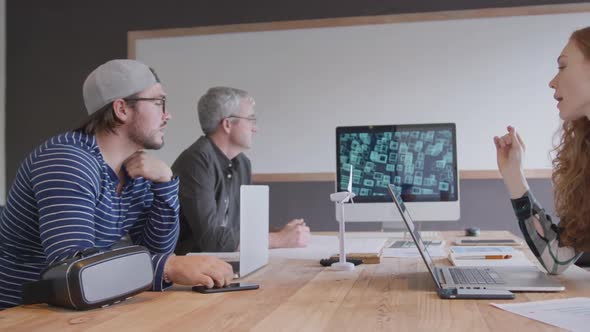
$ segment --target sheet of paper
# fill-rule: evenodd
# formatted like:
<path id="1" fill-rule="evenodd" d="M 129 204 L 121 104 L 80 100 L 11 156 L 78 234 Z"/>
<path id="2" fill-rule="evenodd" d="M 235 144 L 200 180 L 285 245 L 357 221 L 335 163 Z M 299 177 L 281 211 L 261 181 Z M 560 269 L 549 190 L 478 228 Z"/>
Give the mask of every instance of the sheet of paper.
<path id="1" fill-rule="evenodd" d="M 382 257 L 398 257 L 405 258 L 416 257 L 420 257 L 419 251 L 415 248 L 390 248 L 384 249 L 382 253 Z M 447 253 L 443 246 L 439 247 L 429 247 L 428 252 L 431 257 L 446 257 Z"/>
<path id="2" fill-rule="evenodd" d="M 382 257 L 399 257 L 403 258 L 420 257 L 419 253 L 417 249 L 413 240 L 409 239 L 410 240 L 397 240 L 387 247 L 383 248 Z M 427 248 L 429 254 L 433 257 L 443 257 L 447 255 L 446 251 L 444 247 L 444 240 L 422 240 Z"/>
<path id="3" fill-rule="evenodd" d="M 508 259 L 457 259 L 455 255 L 449 255 L 449 259 L 453 265 L 458 266 L 536 266 L 520 251 L 516 250 L 511 253 L 512 257 Z"/>
<path id="4" fill-rule="evenodd" d="M 590 298 L 580 298 L 573 298 L 553 300 L 518 303 L 506 304 L 502 304 L 490 303 L 495 307 L 535 320 L 572 331 L 588 331 L 588 326 L 590 326 Z"/>
<path id="5" fill-rule="evenodd" d="M 395 249 L 412 248 L 416 248 L 416 246 L 413 240 L 396 240 L 390 245 L 384 248 L 385 249 Z M 429 249 L 437 247 L 441 247 L 445 244 L 443 240 L 423 240 L 424 245 Z"/>
<path id="6" fill-rule="evenodd" d="M 382 234 L 386 234 L 388 238 L 395 239 L 404 239 L 410 241 L 412 241 L 411 235 L 406 231 L 402 231 L 404 232 L 385 232 Z M 436 231 L 420 231 L 420 236 L 421 236 L 423 240 L 430 239 L 435 239 L 433 240 L 441 239 L 441 235 L 440 232 Z"/>
<path id="7" fill-rule="evenodd" d="M 312 235 L 308 246 L 304 248 L 290 248 L 270 249 L 270 257 L 277 257 L 295 259 L 318 259 L 327 258 L 339 252 L 339 241 L 337 236 L 329 235 Z M 345 238 L 345 247 L 347 253 L 380 253 L 388 238 L 380 238 L 348 237 Z"/>
<path id="8" fill-rule="evenodd" d="M 410 251 L 406 251 L 402 250 L 400 251 L 390 250 L 386 253 L 384 252 L 381 257 L 386 257 L 411 258 L 415 258 L 420 257 L 420 255 L 417 249 L 416 250 Z M 447 255 L 444 249 L 437 249 L 435 250 L 430 250 L 428 251 L 431 257 L 444 257 Z"/>

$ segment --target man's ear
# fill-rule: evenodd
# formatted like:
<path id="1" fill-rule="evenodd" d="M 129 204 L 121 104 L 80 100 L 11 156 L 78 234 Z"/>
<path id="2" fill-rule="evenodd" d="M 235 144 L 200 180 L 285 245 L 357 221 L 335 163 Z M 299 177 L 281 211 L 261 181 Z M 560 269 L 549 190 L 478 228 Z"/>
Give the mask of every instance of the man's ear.
<path id="1" fill-rule="evenodd" d="M 128 122 L 130 115 L 131 109 L 123 99 L 117 99 L 112 103 L 114 114 L 118 119 L 124 123 Z"/>
<path id="2" fill-rule="evenodd" d="M 227 134 L 229 134 L 231 131 L 231 120 L 228 118 L 224 118 L 221 122 L 221 126 L 223 131 Z"/>

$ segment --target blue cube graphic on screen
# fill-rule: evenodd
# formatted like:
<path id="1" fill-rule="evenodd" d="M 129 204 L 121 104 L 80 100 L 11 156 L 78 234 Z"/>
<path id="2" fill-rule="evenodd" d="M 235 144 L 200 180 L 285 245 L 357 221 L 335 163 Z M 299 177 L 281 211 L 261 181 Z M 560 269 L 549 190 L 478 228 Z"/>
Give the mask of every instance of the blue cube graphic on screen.
<path id="1" fill-rule="evenodd" d="M 391 183 L 406 202 L 432 201 L 458 201 L 457 186 L 456 135 L 455 123 L 436 124 L 389 125 L 369 126 L 337 127 L 337 186 L 339 191 L 346 190 L 349 180 L 350 166 L 353 165 L 352 184 L 353 191 L 357 196 L 354 200 L 360 202 L 390 201 L 386 187 Z"/>

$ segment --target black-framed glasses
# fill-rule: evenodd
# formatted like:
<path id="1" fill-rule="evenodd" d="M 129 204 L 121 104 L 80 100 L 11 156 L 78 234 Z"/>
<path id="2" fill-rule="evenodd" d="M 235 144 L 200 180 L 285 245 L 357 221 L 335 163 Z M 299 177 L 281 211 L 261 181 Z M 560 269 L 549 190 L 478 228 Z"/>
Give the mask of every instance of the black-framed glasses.
<path id="1" fill-rule="evenodd" d="M 256 125 L 257 121 L 257 118 L 255 116 L 251 117 L 246 117 L 234 115 L 231 115 L 226 118 L 233 118 L 242 119 L 246 120 L 250 122 L 254 125 Z"/>
<path id="2" fill-rule="evenodd" d="M 165 114 L 166 112 L 166 106 L 165 108 L 166 102 L 166 97 L 156 98 L 136 97 L 138 98 L 123 98 L 123 100 L 128 101 L 151 101 L 155 102 L 155 105 L 163 107 L 162 108 L 162 113 Z"/>

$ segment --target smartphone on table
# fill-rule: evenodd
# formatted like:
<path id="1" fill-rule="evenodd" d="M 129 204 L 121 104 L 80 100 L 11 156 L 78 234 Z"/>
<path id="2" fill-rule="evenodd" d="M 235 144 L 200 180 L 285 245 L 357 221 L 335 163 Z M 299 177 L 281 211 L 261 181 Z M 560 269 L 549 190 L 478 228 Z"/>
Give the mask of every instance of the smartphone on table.
<path id="1" fill-rule="evenodd" d="M 201 293 L 216 293 L 236 291 L 247 290 L 251 290 L 258 289 L 259 285 L 258 284 L 239 282 L 231 283 L 228 285 L 222 287 L 218 287 L 208 288 L 205 286 L 194 286 L 192 289 L 193 291 Z"/>

